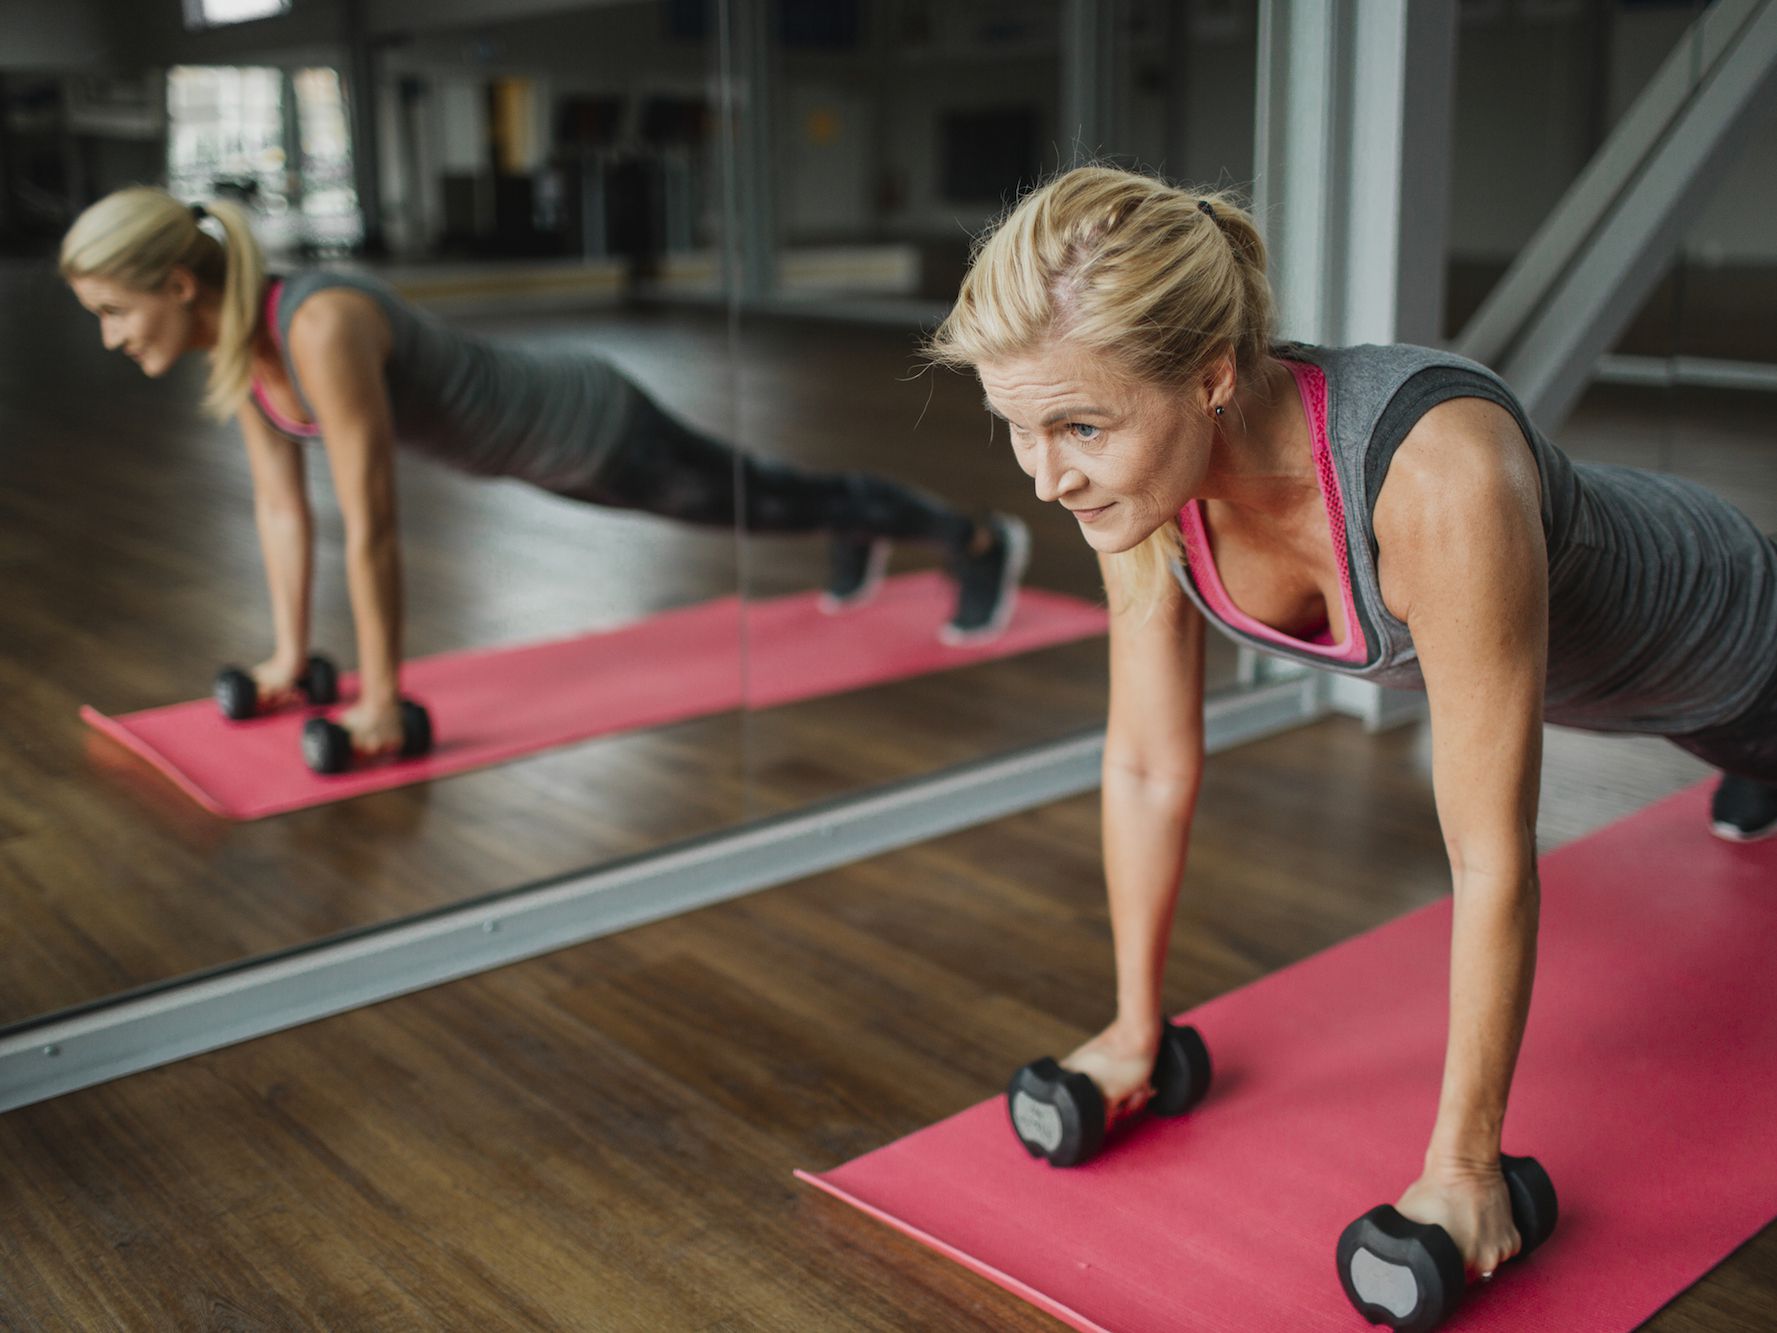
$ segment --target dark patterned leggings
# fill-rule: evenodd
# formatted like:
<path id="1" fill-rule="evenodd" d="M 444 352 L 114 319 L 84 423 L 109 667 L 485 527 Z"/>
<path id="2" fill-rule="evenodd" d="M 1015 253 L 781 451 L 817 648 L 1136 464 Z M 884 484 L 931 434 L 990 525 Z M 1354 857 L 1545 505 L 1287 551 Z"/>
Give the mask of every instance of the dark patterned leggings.
<path id="1" fill-rule="evenodd" d="M 1759 704 L 1741 718 L 1723 726 L 1689 734 L 1667 737 L 1675 744 L 1725 772 L 1767 783 L 1777 784 L 1777 679 Z"/>
<path id="2" fill-rule="evenodd" d="M 1777 784 L 1777 665 L 1774 665 L 1773 675 L 1768 687 L 1757 703 L 1743 715 L 1728 724 L 1698 732 L 1668 738 L 1675 744 L 1725 772 L 1767 783 Z M 1772 543 L 1777 544 L 1777 536 L 1771 536 Z"/>
<path id="3" fill-rule="evenodd" d="M 872 474 L 815 472 L 750 456 L 697 431 L 668 415 L 644 395 L 638 395 L 633 419 L 619 449 L 594 482 L 583 488 L 559 492 L 565 496 L 609 507 L 637 510 L 696 525 L 729 526 L 735 523 L 737 481 L 745 499 L 744 529 L 751 534 L 825 533 L 862 540 L 885 538 L 935 545 L 953 553 L 965 549 L 976 527 L 971 517 L 912 488 Z"/>

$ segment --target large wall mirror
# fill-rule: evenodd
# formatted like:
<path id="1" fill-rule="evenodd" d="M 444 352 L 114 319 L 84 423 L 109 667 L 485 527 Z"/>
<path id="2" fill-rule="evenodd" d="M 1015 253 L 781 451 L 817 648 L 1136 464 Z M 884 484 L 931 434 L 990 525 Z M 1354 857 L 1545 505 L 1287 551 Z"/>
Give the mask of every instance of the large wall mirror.
<path id="1" fill-rule="evenodd" d="M 675 3 L 363 5 L 302 0 L 263 22 L 187 27 L 179 1 L 91 8 L 84 30 L 4 71 L 5 238 L 0 333 L 0 542 L 16 575 L 0 604 L 0 899 L 0 1025 L 658 847 L 731 824 L 743 814 L 737 549 L 732 520 L 717 513 L 692 524 L 561 497 L 520 481 L 471 476 L 401 448 L 396 483 L 408 661 L 700 618 L 691 644 L 613 642 L 633 674 L 699 669 L 671 717 L 454 776 L 243 823 L 213 816 L 139 758 L 80 722 L 83 703 L 115 716 L 204 697 L 220 664 L 260 662 L 274 646 L 250 472 L 236 424 L 211 424 L 197 411 L 206 368 L 192 355 L 159 380 L 101 346 L 99 325 L 55 275 L 55 242 L 78 207 L 127 183 L 162 183 L 183 200 L 231 198 L 245 205 L 278 273 L 371 272 L 445 328 L 549 363 L 607 361 L 686 427 L 723 441 L 737 430 L 723 260 L 726 238 L 718 30 L 704 6 Z M 323 447 L 308 449 L 306 480 L 314 517 L 313 647 L 355 661 L 342 517 Z M 432 703 L 439 750 L 537 702 L 490 665 L 466 703 Z M 591 721 L 624 701 L 567 678 Z"/>

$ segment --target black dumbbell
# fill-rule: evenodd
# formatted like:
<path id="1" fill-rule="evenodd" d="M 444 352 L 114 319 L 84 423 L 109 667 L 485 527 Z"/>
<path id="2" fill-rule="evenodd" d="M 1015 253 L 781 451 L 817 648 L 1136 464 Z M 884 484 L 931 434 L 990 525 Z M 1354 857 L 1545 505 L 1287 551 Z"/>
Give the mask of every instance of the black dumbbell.
<path id="1" fill-rule="evenodd" d="M 1019 1069 L 1007 1088 L 1008 1110 L 1014 1131 L 1028 1153 L 1058 1167 L 1075 1166 L 1091 1159 L 1102 1147 L 1108 1128 L 1103 1093 L 1086 1073 L 1067 1070 L 1046 1056 Z M 1167 1024 L 1150 1078 L 1155 1092 L 1143 1110 L 1161 1116 L 1178 1116 L 1196 1105 L 1208 1091 L 1212 1075 L 1210 1057 L 1201 1035 L 1191 1026 Z"/>
<path id="2" fill-rule="evenodd" d="M 321 775 L 342 773 L 352 766 L 354 755 L 350 734 L 345 728 L 325 718 L 317 717 L 308 720 L 303 727 L 301 742 L 304 759 L 310 768 Z M 433 734 L 429 714 L 425 707 L 411 700 L 403 699 L 399 704 L 404 742 L 396 753 L 399 758 L 413 758 L 429 752 L 433 746 Z"/>
<path id="3" fill-rule="evenodd" d="M 1424 1333 L 1445 1321 L 1460 1306 L 1467 1289 L 1465 1265 L 1457 1246 L 1442 1227 L 1411 1222 L 1389 1204 L 1374 1208 L 1349 1225 L 1341 1235 L 1336 1252 L 1340 1280 L 1353 1307 L 1371 1324 L 1385 1324 L 1404 1333 Z M 1500 1160 L 1522 1246 L 1516 1258 L 1524 1258 L 1552 1234 L 1559 1214 L 1556 1194 L 1548 1175 L 1534 1158 L 1501 1156 Z"/>
<path id="4" fill-rule="evenodd" d="M 224 717 L 236 721 L 252 718 L 259 712 L 258 686 L 251 674 L 237 667 L 227 666 L 219 672 L 213 685 L 213 694 Z M 304 672 L 293 683 L 312 705 L 328 705 L 338 701 L 338 673 L 333 663 L 324 656 L 310 655 Z"/>

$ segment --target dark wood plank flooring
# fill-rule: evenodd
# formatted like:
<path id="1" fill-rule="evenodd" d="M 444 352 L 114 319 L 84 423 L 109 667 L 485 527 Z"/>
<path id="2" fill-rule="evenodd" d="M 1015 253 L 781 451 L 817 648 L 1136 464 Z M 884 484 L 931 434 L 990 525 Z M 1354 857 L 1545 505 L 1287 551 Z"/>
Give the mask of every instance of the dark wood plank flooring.
<path id="1" fill-rule="evenodd" d="M 827 1168 L 992 1094 L 1018 1060 L 1077 1040 L 1105 1019 L 1111 980 L 1093 798 L 1080 798 L 802 882 L 0 1117 L 0 1328 L 187 1329 L 1039 1330 L 1056 1324 L 964 1270 L 789 1178 L 792 1167 Z M 1422 727 L 1373 738 L 1343 718 L 1215 758 L 1206 787 L 1173 948 L 1167 1000 L 1182 1008 L 1255 978 L 1446 892 Z M 1551 837 L 1580 832 L 1698 776 L 1691 760 L 1655 743 L 1556 735 L 1550 748 L 1546 829 Z M 1647 1325 L 1660 1333 L 1768 1330 L 1777 1301 L 1777 1230 L 1768 1229 Z"/>

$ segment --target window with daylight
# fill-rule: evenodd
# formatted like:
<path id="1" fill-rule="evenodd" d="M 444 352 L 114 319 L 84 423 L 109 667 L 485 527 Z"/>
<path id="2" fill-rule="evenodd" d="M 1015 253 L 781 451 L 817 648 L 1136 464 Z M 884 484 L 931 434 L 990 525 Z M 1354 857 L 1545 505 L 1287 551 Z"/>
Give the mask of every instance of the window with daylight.
<path id="1" fill-rule="evenodd" d="M 292 0 L 184 0 L 186 28 L 191 29 L 207 28 L 279 16 L 289 12 Z"/>

